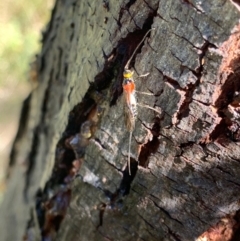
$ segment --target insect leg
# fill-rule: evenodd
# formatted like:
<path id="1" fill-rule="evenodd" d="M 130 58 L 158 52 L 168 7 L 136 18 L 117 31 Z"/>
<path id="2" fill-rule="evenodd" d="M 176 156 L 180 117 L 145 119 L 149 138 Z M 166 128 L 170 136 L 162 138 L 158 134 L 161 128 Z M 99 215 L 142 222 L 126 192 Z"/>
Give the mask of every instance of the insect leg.
<path id="1" fill-rule="evenodd" d="M 139 78 L 144 77 L 145 77 L 149 75 L 151 73 L 147 73 L 145 74 L 140 75 L 137 77 L 141 77 Z"/>
<path id="2" fill-rule="evenodd" d="M 150 109 L 158 113 L 158 114 L 162 114 L 163 113 L 159 110 L 157 110 L 157 109 L 144 104 L 137 103 L 138 106 Z"/>
<path id="3" fill-rule="evenodd" d="M 156 96 L 152 93 L 143 92 L 135 90 L 136 93 L 147 95 L 152 96 Z"/>

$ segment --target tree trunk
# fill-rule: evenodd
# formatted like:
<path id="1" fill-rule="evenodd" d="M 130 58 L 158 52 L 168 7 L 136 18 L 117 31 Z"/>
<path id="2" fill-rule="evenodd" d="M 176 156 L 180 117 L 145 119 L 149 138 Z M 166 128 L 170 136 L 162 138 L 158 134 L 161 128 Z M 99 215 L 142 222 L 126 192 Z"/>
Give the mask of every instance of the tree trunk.
<path id="1" fill-rule="evenodd" d="M 78 0 L 66 1 L 58 0 L 52 14 L 52 19 L 43 37 L 43 47 L 35 65 L 37 86 L 24 103 L 18 133 L 13 147 L 9 169 L 8 187 L 1 209 L 0 231 L 3 241 L 34 240 L 54 240 L 58 241 L 77 240 L 165 240 L 238 240 L 240 220 L 240 143 L 239 117 L 240 89 L 239 53 L 240 39 L 237 8 L 229 1 L 223 0 L 201 1 L 189 0 L 85 1 Z M 138 94 L 139 109 L 131 145 L 131 176 L 127 168 L 129 132 L 125 122 L 125 105 L 122 90 L 123 70 L 132 54 L 150 28 L 155 28 L 147 36 L 130 63 L 130 67 L 134 70 L 136 89 L 150 94 Z M 161 111 L 155 111 L 140 105 L 146 105 Z M 146 77 L 137 77 L 148 72 Z"/>

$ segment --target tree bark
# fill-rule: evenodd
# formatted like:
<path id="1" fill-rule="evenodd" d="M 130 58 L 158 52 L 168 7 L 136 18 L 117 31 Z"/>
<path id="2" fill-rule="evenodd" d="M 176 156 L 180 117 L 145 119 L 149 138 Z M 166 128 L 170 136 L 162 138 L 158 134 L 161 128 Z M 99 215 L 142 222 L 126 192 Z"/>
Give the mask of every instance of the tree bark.
<path id="1" fill-rule="evenodd" d="M 35 64 L 37 86 L 24 103 L 18 133 L 13 147 L 9 169 L 8 186 L 1 209 L 0 231 L 2 240 L 54 240 L 58 241 L 75 240 L 162 240 L 238 240 L 239 228 L 240 193 L 239 96 L 240 91 L 239 76 L 239 13 L 230 1 L 223 0 L 201 1 L 166 0 L 104 1 L 58 0 L 53 10 L 51 20 L 43 36 L 43 48 Z M 147 92 L 153 95 L 138 94 L 138 103 L 162 110 L 160 114 L 150 109 L 138 107 L 138 115 L 131 145 L 131 175 L 129 175 L 127 164 L 129 133 L 126 127 L 124 113 L 125 105 L 122 93 L 123 70 L 128 60 L 147 31 L 154 27 L 129 64 L 134 73 L 137 91 Z M 150 73 L 142 79 L 137 75 Z"/>

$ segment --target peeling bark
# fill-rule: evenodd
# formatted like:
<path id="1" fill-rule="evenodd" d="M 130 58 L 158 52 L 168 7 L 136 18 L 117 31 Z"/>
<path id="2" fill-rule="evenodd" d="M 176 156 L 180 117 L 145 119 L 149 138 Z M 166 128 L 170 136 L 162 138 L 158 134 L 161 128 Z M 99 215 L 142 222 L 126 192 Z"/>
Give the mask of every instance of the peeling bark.
<path id="1" fill-rule="evenodd" d="M 237 240 L 239 232 L 240 184 L 239 105 L 240 101 L 239 68 L 239 14 L 236 8 L 230 1 L 222 0 L 210 1 L 152 0 L 87 2 L 75 0 L 65 2 L 58 0 L 52 13 L 52 18 L 43 37 L 43 49 L 36 62 L 36 69 L 38 85 L 24 104 L 19 130 L 13 147 L 9 172 L 9 184 L 1 210 L 0 230 L 1 236 L 5 241 L 20 240 L 164 240 Z M 130 65 L 135 71 L 137 90 L 153 95 L 138 95 L 139 103 L 160 109 L 162 114 L 140 107 L 131 145 L 131 177 L 128 173 L 127 162 L 129 134 L 125 126 L 124 113 L 124 100 L 122 96 L 122 75 L 124 67 L 137 45 L 150 28 L 155 28 L 141 46 Z M 150 74 L 142 79 L 136 76 L 146 73 Z M 8 231 L 14 225 L 15 232 Z"/>

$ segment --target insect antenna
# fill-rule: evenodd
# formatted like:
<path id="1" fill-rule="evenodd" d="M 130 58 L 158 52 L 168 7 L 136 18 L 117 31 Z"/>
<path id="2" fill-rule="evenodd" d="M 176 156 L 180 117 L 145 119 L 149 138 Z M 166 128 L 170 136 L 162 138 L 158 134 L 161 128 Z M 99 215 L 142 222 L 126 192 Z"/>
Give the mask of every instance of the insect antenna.
<path id="1" fill-rule="evenodd" d="M 151 28 L 151 29 L 147 31 L 147 32 L 144 36 L 142 40 L 140 42 L 135 49 L 133 53 L 126 64 L 124 68 L 125 70 L 129 69 L 129 65 L 133 57 L 138 49 L 142 43 L 146 38 L 146 37 L 150 31 L 155 30 L 155 28 Z"/>

